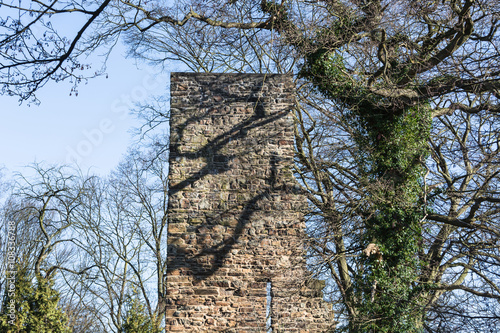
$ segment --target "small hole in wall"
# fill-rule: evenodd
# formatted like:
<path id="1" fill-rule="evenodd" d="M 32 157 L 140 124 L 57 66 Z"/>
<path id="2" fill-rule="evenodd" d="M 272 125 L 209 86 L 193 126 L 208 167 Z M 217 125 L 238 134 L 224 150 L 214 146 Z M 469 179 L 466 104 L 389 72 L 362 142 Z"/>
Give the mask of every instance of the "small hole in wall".
<path id="1" fill-rule="evenodd" d="M 265 117 L 265 112 L 263 103 L 260 101 L 259 100 L 255 106 L 255 113 L 256 117 L 261 118 Z"/>
<path id="2" fill-rule="evenodd" d="M 272 310 L 271 312 L 272 304 L 272 286 L 271 281 L 267 282 L 266 291 L 266 296 L 267 294 L 266 301 L 266 331 L 267 333 L 271 333 L 272 331 L 272 316 L 271 318 Z"/>

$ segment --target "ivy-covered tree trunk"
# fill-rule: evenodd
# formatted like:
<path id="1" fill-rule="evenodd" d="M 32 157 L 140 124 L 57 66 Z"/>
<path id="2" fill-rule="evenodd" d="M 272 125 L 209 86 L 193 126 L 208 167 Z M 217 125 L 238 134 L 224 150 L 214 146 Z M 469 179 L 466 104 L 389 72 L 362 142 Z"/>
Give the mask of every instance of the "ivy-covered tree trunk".
<path id="1" fill-rule="evenodd" d="M 426 310 L 420 299 L 422 287 L 416 283 L 420 268 L 419 255 L 421 248 L 421 224 L 425 216 L 422 197 L 423 162 L 428 154 L 428 141 L 431 121 L 430 108 L 425 102 L 414 105 L 405 105 L 374 95 L 347 77 L 343 59 L 332 52 L 321 49 L 307 57 L 307 61 L 302 70 L 302 76 L 313 82 L 326 97 L 339 103 L 345 110 L 345 119 L 352 129 L 351 133 L 358 147 L 358 170 L 364 183 L 366 203 L 370 206 L 364 219 L 365 230 L 359 241 L 363 254 L 359 258 L 352 286 L 357 310 L 354 318 L 350 319 L 349 332 L 421 332 Z"/>
<path id="2" fill-rule="evenodd" d="M 370 213 L 365 222 L 365 232 L 360 243 L 365 249 L 359 263 L 360 270 L 355 281 L 356 291 L 359 295 L 359 317 L 352 322 L 354 332 L 418 332 L 422 330 L 421 324 L 426 309 L 420 305 L 419 296 L 422 291 L 420 286 L 416 287 L 420 264 L 418 256 L 422 242 L 421 237 L 421 224 L 425 214 L 421 200 L 421 182 L 423 174 L 422 162 L 427 154 L 427 141 L 430 131 L 429 126 L 430 120 L 428 108 L 424 106 L 398 110 L 387 110 L 365 109 L 357 110 L 354 119 L 359 124 L 355 131 L 361 155 L 359 167 L 365 174 L 368 201 L 371 205 Z"/>

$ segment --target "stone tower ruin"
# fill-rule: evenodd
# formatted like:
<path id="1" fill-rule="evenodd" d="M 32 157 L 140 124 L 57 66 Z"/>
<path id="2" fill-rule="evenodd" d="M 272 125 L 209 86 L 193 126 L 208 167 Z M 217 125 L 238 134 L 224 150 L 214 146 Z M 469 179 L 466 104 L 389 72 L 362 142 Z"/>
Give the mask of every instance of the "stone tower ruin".
<path id="1" fill-rule="evenodd" d="M 306 267 L 303 236 L 305 226 L 303 212 L 307 205 L 305 197 L 301 195 L 292 173 L 294 147 L 293 120 L 291 114 L 294 86 L 290 76 L 281 75 L 171 73 L 171 94 L 168 253 L 166 332 L 326 332 L 332 323 L 331 308 L 322 298 L 322 283 L 311 280 Z"/>

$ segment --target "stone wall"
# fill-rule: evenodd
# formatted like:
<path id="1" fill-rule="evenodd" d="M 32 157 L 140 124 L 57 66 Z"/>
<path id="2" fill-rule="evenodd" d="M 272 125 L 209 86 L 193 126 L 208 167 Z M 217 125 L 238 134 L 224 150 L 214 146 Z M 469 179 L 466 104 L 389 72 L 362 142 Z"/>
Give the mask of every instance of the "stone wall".
<path id="1" fill-rule="evenodd" d="M 166 318 L 166 331 L 199 332 L 264 332 L 269 331 L 267 308 L 270 303 L 272 332 L 325 332 L 333 321 L 329 305 L 322 300 L 321 287 L 312 290 L 305 281 L 310 281 L 305 265 L 303 244 L 304 219 L 302 211 L 307 207 L 307 200 L 299 192 L 291 171 L 294 151 L 293 121 L 290 113 L 293 103 L 293 82 L 288 75 L 171 73 L 171 94 L 168 250 L 168 302 Z M 271 300 L 266 297 L 270 285 Z"/>

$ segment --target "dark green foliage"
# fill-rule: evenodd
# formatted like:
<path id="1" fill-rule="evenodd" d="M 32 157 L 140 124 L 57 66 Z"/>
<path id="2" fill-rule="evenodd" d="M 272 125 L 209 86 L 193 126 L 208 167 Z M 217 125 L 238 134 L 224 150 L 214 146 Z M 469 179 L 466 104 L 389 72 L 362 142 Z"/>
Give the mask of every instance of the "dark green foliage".
<path id="1" fill-rule="evenodd" d="M 2 313 L 0 316 L 0 332 L 4 333 L 67 333 L 71 332 L 67 324 L 67 317 L 59 307 L 59 294 L 53 287 L 53 280 L 40 277 L 36 278 L 37 284 L 33 285 L 31 276 L 26 268 L 18 268 L 16 276 L 15 291 L 13 297 L 5 296 L 2 306 Z M 11 303 L 13 299 L 16 307 L 15 316 L 15 320 L 13 320 L 7 315 L 8 308 L 7 304 Z"/>
<path id="2" fill-rule="evenodd" d="M 422 289 L 415 287 L 420 265 L 417 255 L 421 245 L 421 222 L 424 214 L 420 199 L 421 195 L 422 163 L 428 155 L 428 142 L 431 121 L 430 108 L 425 101 L 416 106 L 406 104 L 400 100 L 396 101 L 371 93 L 352 76 L 347 73 L 343 58 L 335 52 L 330 52 L 323 48 L 307 56 L 301 75 L 315 84 L 320 92 L 326 97 L 335 101 L 345 108 L 345 119 L 352 129 L 352 134 L 359 150 L 358 166 L 366 187 L 368 201 L 370 206 L 369 215 L 365 220 L 365 231 L 359 244 L 366 249 L 371 245 L 376 247 L 377 254 L 366 253 L 362 255 L 358 264 L 360 268 L 355 277 L 353 289 L 357 297 L 357 315 L 349 325 L 349 332 L 421 332 L 424 312 L 419 299 Z"/>
<path id="3" fill-rule="evenodd" d="M 274 29 L 278 31 L 282 31 L 286 29 L 289 24 L 288 13 L 285 7 L 274 2 L 262 1 L 260 8 L 263 13 L 274 15 L 274 19 L 272 24 Z"/>
<path id="4" fill-rule="evenodd" d="M 15 291 L 11 298 L 7 292 L 5 295 L 2 304 L 2 312 L 0 316 L 0 332 L 10 333 L 19 332 L 27 332 L 26 327 L 28 322 L 31 302 L 31 298 L 34 293 L 34 288 L 32 284 L 31 279 L 25 268 L 19 267 L 17 270 L 15 284 Z M 15 305 L 15 319 L 8 315 L 9 311 L 9 305 L 13 300 Z"/>
<path id="5" fill-rule="evenodd" d="M 156 330 L 153 319 L 149 315 L 146 310 L 144 306 L 140 301 L 136 293 L 128 298 L 127 304 L 128 308 L 124 319 L 124 323 L 120 331 L 122 333 L 158 333 L 161 331 L 157 329 Z"/>

